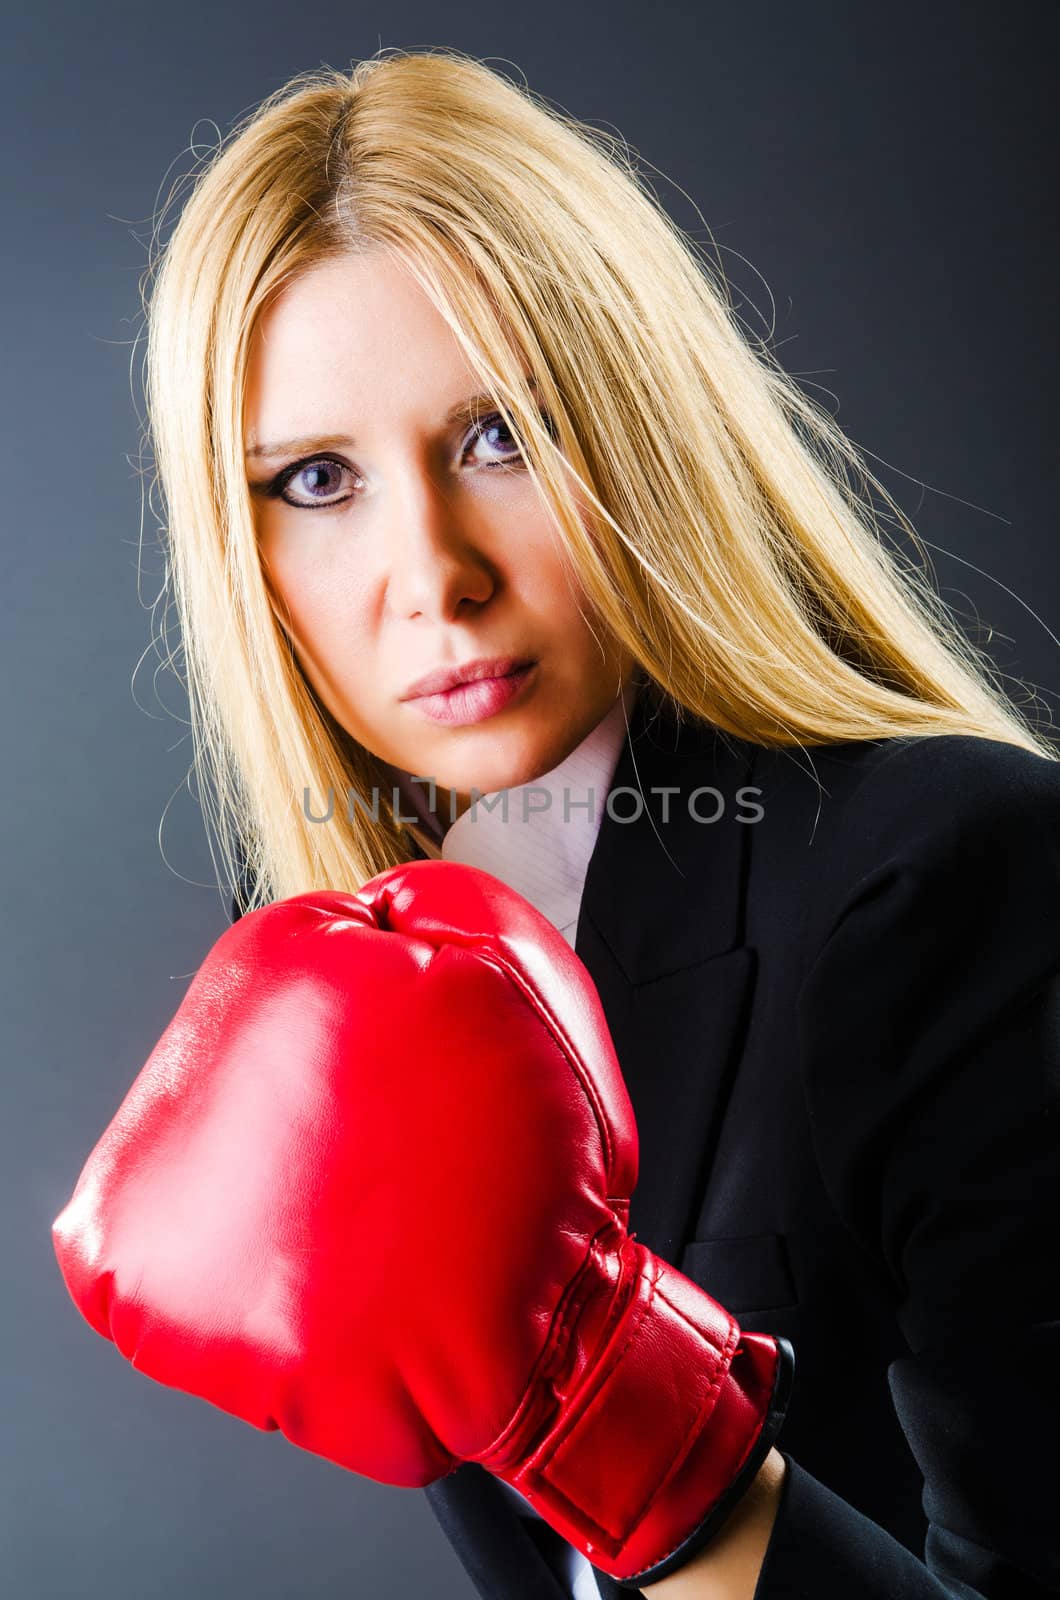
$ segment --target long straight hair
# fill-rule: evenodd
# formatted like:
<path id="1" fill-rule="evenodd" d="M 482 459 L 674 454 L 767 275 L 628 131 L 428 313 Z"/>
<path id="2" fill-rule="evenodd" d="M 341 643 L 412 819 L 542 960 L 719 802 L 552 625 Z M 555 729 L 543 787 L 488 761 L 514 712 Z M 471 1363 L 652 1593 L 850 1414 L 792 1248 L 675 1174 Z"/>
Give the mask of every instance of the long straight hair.
<path id="1" fill-rule="evenodd" d="M 380 798 L 387 790 L 381 763 L 337 726 L 304 677 L 262 571 L 244 465 L 244 396 L 250 339 L 271 297 L 317 262 L 370 250 L 390 252 L 407 266 L 442 315 L 525 451 L 528 468 L 563 537 L 589 610 L 632 654 L 651 693 L 675 709 L 757 744 L 803 746 L 898 736 L 966 734 L 1013 743 L 1052 760 L 1058 753 L 1003 690 L 996 670 L 964 635 L 915 561 L 886 545 L 874 493 L 919 552 L 917 533 L 838 427 L 740 324 L 724 280 L 659 205 L 623 146 L 459 51 L 383 52 L 344 71 L 324 68 L 293 77 L 223 138 L 196 174 L 166 245 L 160 244 L 163 210 L 145 283 L 147 411 L 168 551 L 163 598 L 179 619 L 198 789 L 231 882 L 240 876 L 250 905 L 314 888 L 350 889 L 411 855 L 410 840 Z M 310 821 L 308 796 L 334 799 L 333 826 Z"/>

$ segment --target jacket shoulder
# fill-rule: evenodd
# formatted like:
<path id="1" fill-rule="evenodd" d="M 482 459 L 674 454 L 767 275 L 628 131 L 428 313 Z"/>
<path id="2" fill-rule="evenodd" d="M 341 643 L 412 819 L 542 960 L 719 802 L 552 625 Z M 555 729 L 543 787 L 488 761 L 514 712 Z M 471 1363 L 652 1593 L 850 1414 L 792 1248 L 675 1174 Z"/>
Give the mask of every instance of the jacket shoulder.
<path id="1" fill-rule="evenodd" d="M 918 881 L 933 898 L 960 896 L 969 908 L 1018 911 L 1054 921 L 1060 890 L 1060 762 L 1006 742 L 973 736 L 941 734 L 763 752 L 755 768 L 767 824 L 759 856 L 763 898 L 779 913 L 791 901 L 798 902 L 806 954 L 810 957 L 849 908 L 900 879 Z"/>
<path id="2" fill-rule="evenodd" d="M 867 869 L 890 857 L 927 866 L 931 861 L 955 855 L 968 860 L 990 847 L 1051 843 L 1053 853 L 1060 850 L 1060 761 L 1003 741 L 967 735 L 938 734 L 810 749 L 814 769 L 821 788 L 821 808 L 828 816 L 837 850 L 853 865 Z"/>

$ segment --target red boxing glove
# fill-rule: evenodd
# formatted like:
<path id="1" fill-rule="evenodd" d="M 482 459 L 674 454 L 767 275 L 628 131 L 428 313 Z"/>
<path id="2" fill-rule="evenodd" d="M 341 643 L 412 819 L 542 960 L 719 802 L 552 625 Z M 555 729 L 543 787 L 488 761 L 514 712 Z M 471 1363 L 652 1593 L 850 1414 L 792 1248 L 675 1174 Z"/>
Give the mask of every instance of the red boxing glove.
<path id="1" fill-rule="evenodd" d="M 598 1568 L 634 1588 L 673 1572 L 710 1538 L 754 1476 L 781 1424 L 793 1362 L 787 1341 L 748 1333 L 702 1289 L 631 1237 L 625 1224 L 638 1169 L 636 1126 L 598 995 L 586 970 L 559 933 L 513 889 L 478 868 L 431 860 L 387 870 L 356 893 L 306 893 L 250 913 L 221 935 L 92 1156 L 52 1233 L 64 1280 L 85 1318 L 143 1372 L 356 1472 L 390 1484 L 422 1487 L 471 1460 L 507 1481 Z"/>

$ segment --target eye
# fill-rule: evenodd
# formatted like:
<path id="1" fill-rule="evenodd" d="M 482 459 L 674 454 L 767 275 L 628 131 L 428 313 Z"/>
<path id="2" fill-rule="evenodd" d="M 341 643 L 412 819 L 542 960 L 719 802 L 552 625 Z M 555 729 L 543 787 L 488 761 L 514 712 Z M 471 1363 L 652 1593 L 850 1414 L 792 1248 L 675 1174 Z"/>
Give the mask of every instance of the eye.
<path id="1" fill-rule="evenodd" d="M 331 509 L 351 499 L 356 488 L 364 482 L 359 475 L 344 463 L 333 457 L 316 457 L 287 467 L 266 487 L 265 493 L 299 509 Z M 344 475 L 354 481 L 350 492 L 339 495 Z M 301 489 L 304 497 L 294 498 L 289 492 L 291 485 Z"/>
<path id="2" fill-rule="evenodd" d="M 480 459 L 476 464 L 492 467 L 509 465 L 522 459 L 522 447 L 498 412 L 488 416 L 476 423 L 473 441 L 484 443 L 491 452 L 499 450 L 501 454 L 491 459 Z"/>
<path id="3" fill-rule="evenodd" d="M 492 413 L 476 423 L 474 438 L 485 442 L 489 451 L 501 451 L 500 455 L 490 459 L 481 460 L 475 464 L 490 468 L 516 466 L 524 463 L 523 443 L 512 431 L 499 413 Z M 541 419 L 550 436 L 555 440 L 556 432 L 552 418 L 547 412 L 541 411 Z"/>

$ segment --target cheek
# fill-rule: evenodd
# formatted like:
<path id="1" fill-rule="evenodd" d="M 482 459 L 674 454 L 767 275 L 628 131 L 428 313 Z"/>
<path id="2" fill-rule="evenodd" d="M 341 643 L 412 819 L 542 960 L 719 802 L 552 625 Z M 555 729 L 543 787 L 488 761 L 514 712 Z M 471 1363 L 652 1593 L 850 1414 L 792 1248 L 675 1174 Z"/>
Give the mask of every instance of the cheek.
<path id="1" fill-rule="evenodd" d="M 331 564 L 312 559 L 277 544 L 263 552 L 266 582 L 276 602 L 278 613 L 285 626 L 291 626 L 297 639 L 312 645 L 315 653 L 330 654 L 340 639 L 349 645 L 359 638 L 366 625 L 367 591 L 347 570 L 336 570 Z"/>
<path id="2" fill-rule="evenodd" d="M 564 543 L 561 532 L 539 516 L 526 520 L 513 543 L 518 553 L 516 557 L 518 588 L 539 607 L 547 608 L 549 614 L 557 609 L 565 613 L 574 612 L 583 595 L 576 570 Z"/>
<path id="3" fill-rule="evenodd" d="M 593 628 L 597 626 L 590 601 L 566 552 L 549 543 L 537 553 L 537 559 L 527 572 L 523 589 L 538 614 L 548 619 L 550 631 L 560 636 L 572 653 L 583 654 L 594 647 Z"/>

